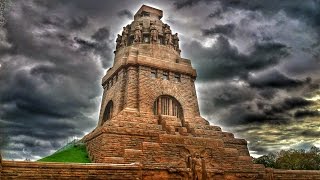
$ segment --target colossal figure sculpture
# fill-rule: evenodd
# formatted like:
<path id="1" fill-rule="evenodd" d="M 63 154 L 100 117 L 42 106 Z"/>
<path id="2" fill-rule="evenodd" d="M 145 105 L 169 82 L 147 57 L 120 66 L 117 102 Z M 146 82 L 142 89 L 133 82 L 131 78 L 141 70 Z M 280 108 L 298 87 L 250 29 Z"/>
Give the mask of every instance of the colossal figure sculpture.
<path id="1" fill-rule="evenodd" d="M 139 42 L 137 43 L 142 42 L 142 34 L 141 29 L 142 29 L 140 25 L 136 25 L 138 26 L 135 26 L 134 37 L 134 42 Z"/>
<path id="2" fill-rule="evenodd" d="M 157 43 L 158 39 L 158 31 L 155 25 L 155 22 L 151 22 L 150 30 L 151 40 L 152 43 Z"/>
<path id="3" fill-rule="evenodd" d="M 173 38 L 173 42 L 174 48 L 176 51 L 180 51 L 179 46 L 179 40 L 178 33 L 176 33 L 171 37 Z"/>
<path id="4" fill-rule="evenodd" d="M 127 27 L 123 27 L 122 37 L 121 44 L 123 46 L 127 46 L 128 36 L 128 28 Z"/>
<path id="5" fill-rule="evenodd" d="M 121 43 L 122 39 L 121 35 L 118 34 L 117 36 L 116 43 L 116 49 L 118 49 L 122 44 Z"/>
<path id="6" fill-rule="evenodd" d="M 98 124 L 94 131 L 85 136 L 83 140 L 86 144 L 90 158 L 93 162 L 102 163 L 124 164 L 137 163 L 141 165 L 142 179 L 195 179 L 199 180 L 206 179 L 263 179 L 264 166 L 253 164 L 247 148 L 246 140 L 234 138 L 233 134 L 221 131 L 220 127 L 210 125 L 208 121 L 200 116 L 196 91 L 194 82 L 197 76 L 196 71 L 191 65 L 191 61 L 180 56 L 178 33 L 172 37 L 170 27 L 161 21 L 163 11 L 143 5 L 134 16 L 134 21 L 123 30 L 121 47 L 116 50 L 113 65 L 102 79 L 102 85 L 104 89 L 99 120 Z M 123 39 L 128 39 L 127 46 Z"/>
<path id="7" fill-rule="evenodd" d="M 172 40 L 172 36 L 170 28 L 171 27 L 165 24 L 164 28 L 165 40 L 165 45 L 173 45 Z"/>

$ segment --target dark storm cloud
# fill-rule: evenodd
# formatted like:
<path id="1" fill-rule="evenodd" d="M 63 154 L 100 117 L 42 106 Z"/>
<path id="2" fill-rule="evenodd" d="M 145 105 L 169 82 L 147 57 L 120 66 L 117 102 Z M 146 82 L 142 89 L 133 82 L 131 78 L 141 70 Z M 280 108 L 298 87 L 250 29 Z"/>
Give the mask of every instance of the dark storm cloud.
<path id="1" fill-rule="evenodd" d="M 299 110 L 295 112 L 294 115 L 295 118 L 299 118 L 312 117 L 320 117 L 320 112 L 316 110 Z"/>
<path id="2" fill-rule="evenodd" d="M 303 99 L 304 98 L 296 97 L 285 98 L 280 101 L 276 101 L 272 103 L 268 103 L 267 101 L 259 101 L 252 99 L 256 97 L 255 93 L 251 95 L 253 97 L 235 103 L 236 100 L 241 100 L 241 93 L 245 98 L 245 94 L 239 92 L 239 97 L 234 97 L 228 101 L 235 102 L 234 104 L 230 103 L 224 105 L 226 112 L 221 116 L 220 123 L 227 126 L 241 125 L 258 124 L 284 124 L 292 122 L 293 118 L 293 114 L 289 111 L 301 108 L 306 108 L 314 104 L 314 102 Z M 307 111 L 305 116 L 310 115 Z M 217 101 L 212 103 L 217 104 Z M 224 94 L 228 94 L 227 92 Z"/>
<path id="3" fill-rule="evenodd" d="M 208 29 L 203 29 L 202 32 L 203 36 L 210 36 L 214 35 L 221 34 L 228 36 L 234 36 L 233 32 L 235 27 L 235 25 L 233 24 L 227 24 L 223 25 L 216 25 L 215 27 Z"/>
<path id="4" fill-rule="evenodd" d="M 195 5 L 201 1 L 202 0 L 176 0 L 174 3 L 174 4 L 177 9 L 180 9 L 186 7 L 190 6 L 188 7 Z"/>
<path id="5" fill-rule="evenodd" d="M 29 158 L 33 159 L 37 156 L 44 156 L 65 144 L 68 138 L 84 136 L 84 132 L 89 130 L 95 126 L 97 120 L 92 118 L 92 113 L 97 113 L 98 103 L 101 92 L 101 87 L 100 83 L 103 70 L 101 63 L 106 67 L 110 64 L 112 53 L 111 37 L 109 29 L 103 27 L 92 30 L 88 25 L 93 20 L 81 11 L 72 15 L 68 14 L 73 10 L 68 3 L 63 9 L 59 2 L 55 4 L 45 3 L 36 4 L 31 1 L 15 3 L 7 16 L 6 33 L 6 41 L 12 46 L 1 51 L 0 67 L 0 128 L 1 136 L 0 145 L 8 159 Z M 87 33 L 78 33 L 87 28 Z"/>
<path id="6" fill-rule="evenodd" d="M 208 3 L 217 1 L 221 4 L 224 9 L 227 8 L 244 9 L 254 11 L 261 11 L 267 15 L 271 15 L 282 10 L 292 17 L 307 20 L 318 28 L 319 28 L 320 24 L 320 14 L 319 10 L 320 6 L 320 0 L 300 1 L 293 1 L 285 0 L 287 1 L 267 0 L 254 1 L 236 0 L 175 0 L 174 4 L 177 9 L 180 9 L 195 6 L 202 2 Z M 273 5 L 276 4 L 276 6 Z"/>
<path id="7" fill-rule="evenodd" d="M 127 9 L 125 9 L 120 11 L 116 14 L 120 17 L 125 17 L 131 20 L 133 17 L 133 16 L 132 12 Z"/>
<path id="8" fill-rule="evenodd" d="M 256 44 L 253 51 L 249 55 L 240 53 L 237 48 L 229 43 L 229 40 L 222 36 L 219 36 L 215 44 L 210 47 L 204 47 L 198 42 L 194 41 L 189 44 L 185 46 L 185 50 L 192 59 L 198 60 L 193 62 L 199 70 L 198 72 L 200 80 L 209 80 L 230 78 L 237 77 L 247 77 L 248 73 L 255 70 L 259 70 L 268 67 L 272 65 L 275 65 L 283 58 L 289 55 L 286 45 L 278 43 L 264 43 Z"/>
<path id="9" fill-rule="evenodd" d="M 212 123 L 220 124 L 241 136 L 250 140 L 249 149 L 260 154 L 275 151 L 288 145 L 281 145 L 280 141 L 286 139 L 286 141 L 309 140 L 307 134 L 293 135 L 283 130 L 292 126 L 297 126 L 301 125 L 302 131 L 309 125 L 305 118 L 312 117 L 317 117 L 317 112 L 313 110 L 315 105 L 312 101 L 305 100 L 305 96 L 312 97 L 319 87 L 319 54 L 320 0 L 302 1 L 291 1 L 287 0 L 281 1 L 271 0 L 252 1 L 238 0 L 175 0 L 173 4 L 176 10 L 183 13 L 183 17 L 194 13 L 206 20 L 202 21 L 199 17 L 188 21 L 197 28 L 190 42 L 182 43 L 183 52 L 191 59 L 198 72 L 200 105 L 203 114 L 207 116 Z M 277 127 L 272 129 L 275 133 L 265 138 L 266 131 L 258 127 Z M 252 134 L 247 131 L 240 131 L 234 126 L 252 127 Z M 239 81 L 235 87 L 234 81 Z M 316 128 L 319 123 L 314 122 Z M 195 27 L 188 26 L 189 30 Z M 186 24 L 185 20 L 180 20 Z"/>
<path id="10" fill-rule="evenodd" d="M 103 41 L 110 37 L 110 33 L 109 29 L 105 28 L 107 27 L 103 27 L 97 30 L 99 31 L 95 32 L 91 37 L 95 40 L 98 41 Z"/>
<path id="11" fill-rule="evenodd" d="M 275 88 L 286 88 L 295 87 L 303 85 L 303 84 L 308 81 L 303 81 L 298 79 L 294 79 L 290 78 L 284 74 L 276 70 L 273 70 L 258 76 L 250 77 L 249 77 L 248 81 L 251 86 L 253 87 L 264 88 L 268 87 Z"/>
<path id="12" fill-rule="evenodd" d="M 318 131 L 309 130 L 305 130 L 301 132 L 300 131 L 300 135 L 308 137 L 318 138 L 320 136 L 320 132 Z"/>
<path id="13" fill-rule="evenodd" d="M 221 18 L 222 10 L 220 9 L 218 9 L 210 13 L 207 17 L 208 18 Z"/>
<path id="14" fill-rule="evenodd" d="M 270 100 L 274 98 L 277 92 L 278 91 L 272 88 L 264 88 L 260 90 L 258 94 L 264 98 L 268 100 Z"/>
<path id="15" fill-rule="evenodd" d="M 226 85 L 218 86 L 213 89 L 214 93 L 211 95 L 215 107 L 222 107 L 222 108 L 239 103 L 252 100 L 254 98 L 254 94 L 250 89 L 233 85 L 228 84 Z"/>
<path id="16" fill-rule="evenodd" d="M 297 108 L 309 106 L 314 104 L 314 102 L 312 101 L 307 100 L 301 97 L 292 97 L 288 98 L 285 98 L 282 102 L 278 103 L 275 105 L 273 105 L 272 110 L 274 112 L 283 112 L 287 110 L 291 110 Z"/>
<path id="17" fill-rule="evenodd" d="M 255 124 L 266 124 L 264 123 L 271 124 L 282 124 L 287 123 L 290 121 L 290 117 L 287 117 L 286 115 L 278 113 L 270 114 L 261 111 L 257 111 L 253 109 L 252 110 L 252 105 L 246 104 L 239 104 L 235 106 L 233 106 L 229 109 L 229 113 L 224 115 L 224 117 L 220 120 L 222 124 L 227 126 L 242 125 L 246 125 L 254 123 Z"/>

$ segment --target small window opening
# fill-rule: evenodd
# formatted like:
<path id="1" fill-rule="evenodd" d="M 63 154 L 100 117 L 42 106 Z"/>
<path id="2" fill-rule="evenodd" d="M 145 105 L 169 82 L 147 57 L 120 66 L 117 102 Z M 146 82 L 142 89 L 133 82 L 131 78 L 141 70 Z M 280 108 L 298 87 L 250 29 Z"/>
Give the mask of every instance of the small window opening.
<path id="1" fill-rule="evenodd" d="M 169 80 L 169 73 L 167 72 L 163 72 L 163 79 L 165 80 Z"/>
<path id="2" fill-rule="evenodd" d="M 181 75 L 179 74 L 175 74 L 174 78 L 176 82 L 181 82 Z"/>
<path id="3" fill-rule="evenodd" d="M 151 77 L 153 78 L 157 78 L 157 73 L 155 69 L 151 69 Z"/>
<path id="4" fill-rule="evenodd" d="M 142 12 L 142 16 L 149 17 L 150 15 L 150 13 L 148 12 Z"/>
<path id="5" fill-rule="evenodd" d="M 149 37 L 150 36 L 144 36 L 144 43 L 149 43 L 150 42 Z"/>

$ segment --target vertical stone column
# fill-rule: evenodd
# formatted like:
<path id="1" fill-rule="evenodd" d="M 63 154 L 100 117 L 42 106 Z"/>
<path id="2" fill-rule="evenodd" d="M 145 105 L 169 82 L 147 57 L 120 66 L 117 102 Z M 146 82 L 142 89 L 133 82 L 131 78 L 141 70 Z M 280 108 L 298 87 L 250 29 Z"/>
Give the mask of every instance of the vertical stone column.
<path id="1" fill-rule="evenodd" d="M 197 98 L 197 94 L 194 81 L 196 80 L 191 78 L 192 93 L 193 99 L 192 97 L 194 106 L 193 108 L 194 110 L 194 115 L 196 116 L 200 116 L 200 112 Z"/>
<path id="2" fill-rule="evenodd" d="M 137 67 L 130 66 L 132 67 L 128 67 L 127 72 L 127 83 L 126 94 L 127 92 L 126 100 L 126 104 L 125 108 L 135 109 L 138 110 L 138 89 L 139 85 L 138 80 L 138 71 Z"/>
<path id="3" fill-rule="evenodd" d="M 158 107 L 157 111 L 157 115 L 160 115 L 161 113 L 161 98 L 160 96 L 157 103 L 158 103 L 157 109 Z"/>
<path id="4" fill-rule="evenodd" d="M 171 117 L 173 115 L 172 108 L 172 99 L 169 99 L 169 104 L 168 102 L 169 107 L 168 105 L 169 111 L 168 112 Z"/>

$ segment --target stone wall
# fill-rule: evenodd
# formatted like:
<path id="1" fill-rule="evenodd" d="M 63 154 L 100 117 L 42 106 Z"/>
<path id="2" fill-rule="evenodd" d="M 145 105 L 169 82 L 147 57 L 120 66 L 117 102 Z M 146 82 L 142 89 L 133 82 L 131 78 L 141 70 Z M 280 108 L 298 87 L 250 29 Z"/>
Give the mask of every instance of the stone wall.
<path id="1" fill-rule="evenodd" d="M 52 163 L 24 162 L 6 161 L 2 161 L 2 170 L 0 173 L 1 180 L 12 179 L 121 179 L 126 180 L 137 179 L 141 179 L 141 166 L 137 164 L 99 164 L 94 163 L 90 164 L 70 163 Z"/>
<path id="2" fill-rule="evenodd" d="M 320 180 L 320 171 L 314 170 L 284 170 L 278 169 L 266 168 L 266 179 L 269 180 Z"/>
<path id="3" fill-rule="evenodd" d="M 8 161 L 2 161 L 2 163 L 0 158 L 0 180 L 13 179 L 109 179 L 126 180 L 124 179 L 133 180 L 137 180 L 141 179 L 145 180 L 154 179 L 188 179 L 188 171 L 184 171 L 184 169 L 172 169 L 169 171 L 161 168 L 157 169 L 150 169 L 147 167 L 143 167 L 139 164 L 135 163 L 129 164 L 117 164 L 95 163 L 58 163 L 30 162 Z M 265 168 L 256 166 L 260 169 L 258 177 L 255 172 L 246 171 L 245 169 L 234 171 L 219 171 L 219 170 L 207 172 L 205 179 L 209 180 L 214 179 L 225 180 L 223 179 L 234 180 L 253 180 L 257 179 L 272 180 L 320 180 L 320 171 L 310 170 L 284 170 Z"/>

